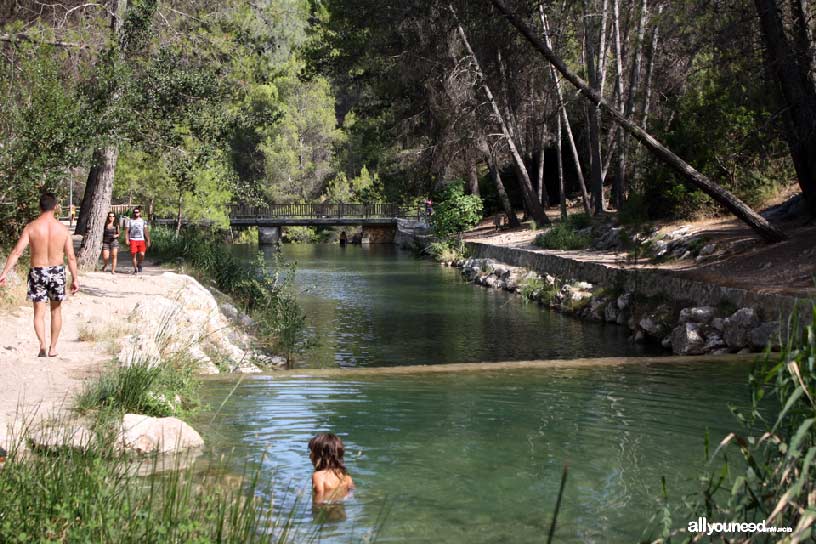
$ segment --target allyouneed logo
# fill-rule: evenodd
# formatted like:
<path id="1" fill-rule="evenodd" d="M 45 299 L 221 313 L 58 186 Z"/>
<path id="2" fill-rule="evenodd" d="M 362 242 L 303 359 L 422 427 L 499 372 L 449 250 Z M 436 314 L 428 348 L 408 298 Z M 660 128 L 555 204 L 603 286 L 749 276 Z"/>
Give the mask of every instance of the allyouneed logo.
<path id="1" fill-rule="evenodd" d="M 694 521 L 688 523 L 688 531 L 692 534 L 703 533 L 709 536 L 716 533 L 792 533 L 792 527 L 783 527 L 767 526 L 765 520 L 757 523 L 751 522 L 721 522 L 709 523 L 705 517 L 701 517 Z"/>

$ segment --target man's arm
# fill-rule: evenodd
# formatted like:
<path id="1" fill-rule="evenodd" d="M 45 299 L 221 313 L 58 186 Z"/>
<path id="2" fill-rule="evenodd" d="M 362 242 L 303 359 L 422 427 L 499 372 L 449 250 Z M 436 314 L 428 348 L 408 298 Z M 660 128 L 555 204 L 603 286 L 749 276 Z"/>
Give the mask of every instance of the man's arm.
<path id="1" fill-rule="evenodd" d="M 67 257 L 69 270 L 72 276 L 71 295 L 76 294 L 79 290 L 78 274 L 76 257 L 75 257 L 72 238 L 70 234 L 67 234 L 64 249 L 64 251 Z"/>
<path id="2" fill-rule="evenodd" d="M 13 269 L 29 243 L 29 228 L 25 227 L 17 243 L 8 258 L 2 273 L 0 273 L 0 286 L 5 285 L 8 272 Z"/>
<path id="3" fill-rule="evenodd" d="M 146 246 L 149 248 L 151 244 L 150 233 L 150 229 L 147 223 L 148 222 L 145 222 L 144 227 L 144 234 L 146 241 Z"/>
<path id="4" fill-rule="evenodd" d="M 125 227 L 125 241 L 126 245 L 129 245 L 129 240 L 130 242 L 129 235 L 130 229 L 129 224 Z"/>

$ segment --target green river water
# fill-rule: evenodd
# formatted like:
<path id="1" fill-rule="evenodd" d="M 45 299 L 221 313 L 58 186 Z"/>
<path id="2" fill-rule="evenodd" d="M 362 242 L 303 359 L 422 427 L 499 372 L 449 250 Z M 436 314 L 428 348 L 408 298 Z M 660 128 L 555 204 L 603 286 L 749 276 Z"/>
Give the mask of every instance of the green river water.
<path id="1" fill-rule="evenodd" d="M 251 377 L 236 387 L 234 380 L 206 381 L 205 398 L 212 406 L 201 425 L 215 456 L 225 454 L 232 464 L 256 466 L 281 512 L 291 516 L 297 530 L 325 542 L 358 542 L 376 530 L 378 542 L 544 542 L 565 463 L 569 471 L 555 542 L 636 542 L 654 535 L 664 475 L 671 502 L 696 489 L 696 476 L 704 465 L 704 435 L 708 429 L 714 442 L 736 426 L 727 405 L 748 403 L 746 382 L 749 366 L 744 363 L 704 362 L 658 363 L 654 351 L 628 343 L 624 328 L 583 322 L 522 302 L 516 297 L 464 283 L 456 272 L 386 247 L 285 246 L 286 257 L 298 261 L 298 287 L 304 290 L 303 305 L 320 343 L 298 363 L 304 367 L 359 367 L 644 355 L 644 363 L 530 370 L 491 369 L 469 372 L 409 375 L 347 374 L 329 377 L 301 375 Z M 307 449 L 308 439 L 318 431 L 332 431 L 344 437 L 348 467 L 359 488 L 342 505 L 317 515 L 312 511 L 309 492 L 311 468 Z M 333 520 L 317 525 L 315 515 Z"/>

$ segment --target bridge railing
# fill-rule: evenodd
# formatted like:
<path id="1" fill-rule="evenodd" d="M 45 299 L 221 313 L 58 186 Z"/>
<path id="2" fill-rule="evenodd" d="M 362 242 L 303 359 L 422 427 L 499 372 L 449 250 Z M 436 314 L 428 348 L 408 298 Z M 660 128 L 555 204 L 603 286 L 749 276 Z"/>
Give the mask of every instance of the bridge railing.
<path id="1" fill-rule="evenodd" d="M 299 219 L 304 218 L 314 219 L 325 218 L 419 218 L 421 212 L 420 208 L 405 207 L 392 203 L 373 203 L 369 204 L 351 203 L 309 203 L 305 204 L 295 203 L 288 204 L 273 204 L 265 206 L 254 206 L 242 205 L 233 207 L 230 214 L 232 219 L 251 218 L 273 218 L 278 219 L 295 218 Z"/>

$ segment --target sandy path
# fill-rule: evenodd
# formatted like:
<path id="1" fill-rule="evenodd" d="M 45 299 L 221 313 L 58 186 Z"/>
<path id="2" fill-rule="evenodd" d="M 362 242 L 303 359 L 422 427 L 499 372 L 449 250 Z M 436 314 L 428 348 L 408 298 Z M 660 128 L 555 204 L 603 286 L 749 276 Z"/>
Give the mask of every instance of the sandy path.
<path id="1" fill-rule="evenodd" d="M 109 341 L 80 341 L 78 337 L 83 329 L 105 330 L 126 327 L 128 315 L 140 299 L 154 295 L 170 295 L 180 287 L 178 279 L 162 275 L 163 270 L 146 267 L 145 272 L 137 276 L 123 272 L 129 268 L 120 267 L 121 272 L 115 275 L 98 272 L 87 273 L 80 276 L 81 291 L 63 303 L 63 327 L 58 346 L 59 356 L 54 358 L 37 358 L 38 343 L 33 330 L 33 309 L 30 303 L 24 301 L 13 313 L 0 315 L 0 444 L 5 444 L 13 424 L 19 425 L 21 414 L 38 416 L 56 410 L 77 392 L 86 378 L 98 375 L 103 366 L 112 359 Z M 46 329 L 50 321 L 46 317 Z"/>

